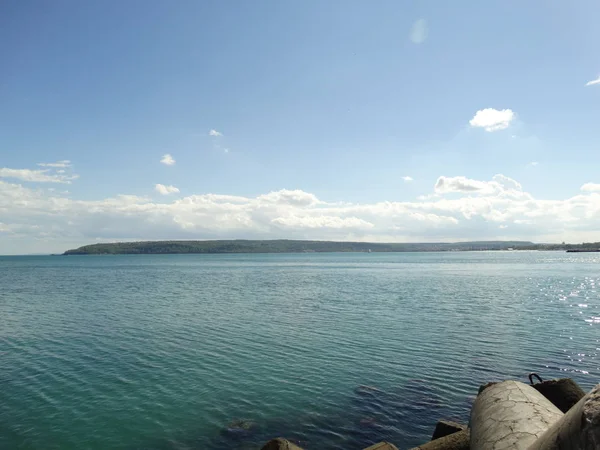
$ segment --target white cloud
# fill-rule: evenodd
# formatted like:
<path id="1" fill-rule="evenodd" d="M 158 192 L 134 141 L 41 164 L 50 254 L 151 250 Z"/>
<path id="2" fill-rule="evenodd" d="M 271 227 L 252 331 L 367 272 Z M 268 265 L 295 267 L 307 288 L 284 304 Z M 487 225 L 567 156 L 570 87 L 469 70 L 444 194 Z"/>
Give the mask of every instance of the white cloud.
<path id="1" fill-rule="evenodd" d="M 427 39 L 428 35 L 428 28 L 427 23 L 425 19 L 419 19 L 412 25 L 410 33 L 410 39 L 413 43 L 417 44 L 421 44 Z"/>
<path id="2" fill-rule="evenodd" d="M 405 182 L 409 183 L 407 182 L 412 182 L 414 179 L 412 177 L 408 176 L 403 176 L 402 178 Z"/>
<path id="3" fill-rule="evenodd" d="M 353 229 L 357 230 L 374 228 L 373 224 L 364 220 L 354 217 L 342 218 L 334 216 L 297 216 L 291 215 L 293 216 L 279 217 L 272 220 L 271 223 L 287 228 L 298 229 L 321 229 L 325 228 L 334 229 Z"/>
<path id="4" fill-rule="evenodd" d="M 592 80 L 588 82 L 587 82 L 585 86 L 590 86 L 598 84 L 600 84 L 600 76 L 596 79 Z"/>
<path id="5" fill-rule="evenodd" d="M 600 184 L 596 183 L 587 183 L 583 185 L 582 185 L 580 189 L 585 192 L 600 192 Z"/>
<path id="6" fill-rule="evenodd" d="M 165 154 L 160 161 L 162 164 L 170 166 L 175 164 L 176 162 L 174 158 L 169 154 Z"/>
<path id="7" fill-rule="evenodd" d="M 61 168 L 67 168 L 72 166 L 71 161 L 67 160 L 61 160 L 63 161 L 59 161 L 52 163 L 39 163 L 36 165 L 44 167 Z"/>
<path id="8" fill-rule="evenodd" d="M 440 176 L 436 182 L 434 188 L 436 193 L 449 193 L 453 192 L 468 193 L 472 192 L 483 191 L 489 188 L 488 183 L 476 180 L 469 179 L 463 176 L 451 177 Z"/>
<path id="9" fill-rule="evenodd" d="M 533 161 L 529 163 L 530 166 L 534 166 L 534 167 L 539 165 L 539 162 L 537 161 Z"/>
<path id="10" fill-rule="evenodd" d="M 301 190 L 292 190 L 282 189 L 282 190 L 273 192 L 259 196 L 258 200 L 268 203 L 284 204 L 298 206 L 308 206 L 317 204 L 319 201 L 315 195 L 307 193 Z"/>
<path id="11" fill-rule="evenodd" d="M 156 184 L 155 186 L 155 190 L 159 193 L 163 195 L 168 195 L 174 193 L 180 193 L 179 189 L 174 186 L 170 185 L 169 186 L 161 184 Z"/>
<path id="12" fill-rule="evenodd" d="M 208 136 L 218 137 L 223 136 L 223 134 L 217 130 L 211 129 L 208 134 L 210 135 Z"/>
<path id="13" fill-rule="evenodd" d="M 470 120 L 469 124 L 474 127 L 484 128 L 486 131 L 491 132 L 506 129 L 515 118 L 515 113 L 510 109 L 497 110 L 493 108 L 487 108 L 482 110 L 477 111 L 474 117 Z"/>
<path id="14" fill-rule="evenodd" d="M 80 177 L 78 175 L 66 175 L 63 173 L 54 173 L 49 169 L 40 170 L 22 169 L 0 168 L 0 178 L 10 178 L 28 182 L 51 183 L 60 183 L 69 184 L 74 180 Z"/>
<path id="15" fill-rule="evenodd" d="M 518 190 L 522 190 L 522 185 L 515 180 L 502 174 L 497 174 L 492 177 L 492 183 L 496 183 L 500 189 L 504 190 L 509 189 Z"/>
<path id="16" fill-rule="evenodd" d="M 491 239 L 522 239 L 551 242 L 597 240 L 597 231 L 600 227 L 600 184 L 588 183 L 574 196 L 562 199 L 541 200 L 526 192 L 516 180 L 499 174 L 486 181 L 459 176 L 440 176 L 433 187 L 433 193 L 411 201 L 387 201 L 360 203 L 322 200 L 309 191 L 284 189 L 250 197 L 206 193 L 170 198 L 166 194 L 177 192 L 174 186 L 156 185 L 157 192 L 166 193 L 160 199 L 126 195 L 90 200 L 78 200 L 75 193 L 66 196 L 60 193 L 0 180 L 0 216 L 2 220 L 0 239 L 0 254 L 13 253 L 56 252 L 88 243 L 121 240 L 249 238 L 264 239 L 280 238 L 395 242 L 476 240 Z"/>
<path id="17" fill-rule="evenodd" d="M 417 196 L 417 200 L 422 201 L 427 201 L 436 198 L 440 198 L 441 196 L 441 195 L 434 192 L 435 193 L 425 195 L 421 195 Z"/>
<path id="18" fill-rule="evenodd" d="M 499 195 L 500 196 L 515 198 L 521 198 L 528 195 L 522 191 L 522 186 L 517 181 L 502 174 L 498 174 L 493 176 L 491 181 L 482 181 L 467 178 L 463 176 L 450 177 L 440 176 L 436 182 L 434 188 L 434 192 L 438 195 L 453 193 L 470 194 L 481 196 Z"/>
<path id="19" fill-rule="evenodd" d="M 34 232 L 34 233 L 38 232 L 42 228 L 38 225 L 31 225 L 18 223 L 8 224 L 0 223 L 0 233 L 9 233 L 13 235 L 19 232 Z"/>

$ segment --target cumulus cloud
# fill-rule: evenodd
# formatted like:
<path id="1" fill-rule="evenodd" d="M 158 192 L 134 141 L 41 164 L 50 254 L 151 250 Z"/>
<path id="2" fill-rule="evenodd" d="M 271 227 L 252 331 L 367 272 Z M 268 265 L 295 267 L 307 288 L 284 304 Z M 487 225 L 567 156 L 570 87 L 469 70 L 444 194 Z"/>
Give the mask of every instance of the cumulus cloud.
<path id="1" fill-rule="evenodd" d="M 22 169 L 0 168 L 0 178 L 10 178 L 28 182 L 49 183 L 60 183 L 69 184 L 76 179 L 80 176 L 75 174 L 71 175 L 68 175 L 63 172 L 59 173 L 58 172 L 54 173 L 49 169 L 40 170 Z"/>
<path id="2" fill-rule="evenodd" d="M 522 194 L 522 186 L 515 180 L 502 174 L 497 174 L 489 181 L 482 181 L 468 178 L 463 176 L 449 177 L 443 176 L 439 177 L 434 186 L 434 192 L 438 194 L 459 193 L 468 194 L 489 195 L 500 194 L 518 196 Z"/>
<path id="3" fill-rule="evenodd" d="M 497 174 L 492 177 L 492 183 L 496 183 L 500 189 L 504 190 L 509 189 L 522 191 L 522 185 L 515 180 L 502 174 Z"/>
<path id="4" fill-rule="evenodd" d="M 597 231 L 600 227 L 600 184 L 586 183 L 576 195 L 565 199 L 541 200 L 525 191 L 519 182 L 499 173 L 487 181 L 463 176 L 440 176 L 432 187 L 432 194 L 413 201 L 385 201 L 362 203 L 323 200 L 312 193 L 297 189 L 282 189 L 255 196 L 240 196 L 206 193 L 181 197 L 156 199 L 131 195 L 122 195 L 92 200 L 84 200 L 38 188 L 0 180 L 0 209 L 2 220 L 0 239 L 0 253 L 55 251 L 98 241 L 168 239 L 227 239 L 238 238 L 273 239 L 277 238 L 376 241 L 442 241 L 496 239 L 524 239 L 548 242 L 597 240 Z M 172 186 L 156 185 L 157 192 L 172 193 L 178 189 Z"/>
<path id="5" fill-rule="evenodd" d="M 160 161 L 162 164 L 170 166 L 175 164 L 176 162 L 174 158 L 169 154 L 165 154 Z"/>
<path id="6" fill-rule="evenodd" d="M 409 183 L 407 182 L 412 182 L 414 179 L 412 177 L 408 176 L 403 176 L 402 178 L 405 182 Z"/>
<path id="7" fill-rule="evenodd" d="M 586 86 L 590 86 L 600 84 L 600 75 L 598 78 L 590 81 L 586 83 Z"/>
<path id="8" fill-rule="evenodd" d="M 258 199 L 263 202 L 298 206 L 310 206 L 318 203 L 319 201 L 315 195 L 299 190 L 290 190 L 284 189 L 282 190 L 259 196 Z"/>
<path id="9" fill-rule="evenodd" d="M 409 37 L 412 42 L 416 44 L 421 44 L 427 39 L 428 35 L 428 28 L 427 23 L 425 19 L 419 19 L 412 25 Z"/>
<path id="10" fill-rule="evenodd" d="M 170 185 L 169 186 L 161 184 L 156 184 L 155 186 L 155 190 L 159 193 L 163 195 L 168 195 L 174 193 L 180 193 L 179 189 L 174 186 Z"/>
<path id="11" fill-rule="evenodd" d="M 600 184 L 598 183 L 587 183 L 583 185 L 582 185 L 580 189 L 585 192 L 600 192 Z"/>
<path id="12" fill-rule="evenodd" d="M 214 129 L 211 129 L 208 134 L 210 135 L 208 136 L 219 137 L 224 135 L 220 132 Z"/>
<path id="13" fill-rule="evenodd" d="M 480 128 L 484 128 L 486 131 L 491 132 L 506 129 L 515 118 L 515 113 L 510 109 L 497 110 L 493 108 L 486 108 L 476 112 L 475 116 L 470 120 L 469 124 L 473 127 Z"/>

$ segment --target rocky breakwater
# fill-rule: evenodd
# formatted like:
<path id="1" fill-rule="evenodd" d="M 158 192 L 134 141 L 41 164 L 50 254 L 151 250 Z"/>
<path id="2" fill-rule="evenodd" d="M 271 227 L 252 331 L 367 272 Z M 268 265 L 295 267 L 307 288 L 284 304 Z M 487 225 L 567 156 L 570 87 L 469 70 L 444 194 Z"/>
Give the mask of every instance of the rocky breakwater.
<path id="1" fill-rule="evenodd" d="M 469 426 L 453 422 L 442 420 L 438 423 L 433 433 L 431 441 L 410 450 L 600 450 L 600 383 L 587 394 L 572 380 L 566 379 L 543 381 L 535 374 L 530 374 L 530 385 L 512 380 L 491 383 L 481 386 L 472 407 Z M 277 438 L 267 443 L 261 450 L 303 450 L 301 447 L 283 438 Z M 393 443 L 379 442 L 364 450 L 399 450 Z M 534 383 L 533 377 L 537 377 L 540 383 Z"/>

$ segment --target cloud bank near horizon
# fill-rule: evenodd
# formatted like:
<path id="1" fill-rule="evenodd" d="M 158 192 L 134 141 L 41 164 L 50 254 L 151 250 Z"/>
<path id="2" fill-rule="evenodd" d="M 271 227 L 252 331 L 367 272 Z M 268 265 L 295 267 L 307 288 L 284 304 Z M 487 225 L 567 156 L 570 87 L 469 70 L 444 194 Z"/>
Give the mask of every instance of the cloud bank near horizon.
<path id="1" fill-rule="evenodd" d="M 536 199 L 515 180 L 499 173 L 489 180 L 477 180 L 462 176 L 440 176 L 434 184 L 432 192 L 416 201 L 383 201 L 368 203 L 354 203 L 322 200 L 312 193 L 297 189 L 283 189 L 252 197 L 208 193 L 182 196 L 174 186 L 155 185 L 154 189 L 162 196 L 153 195 L 150 186 L 148 196 L 122 195 L 96 200 L 78 200 L 66 191 L 36 187 L 0 180 L 0 253 L 19 253 L 18 246 L 28 242 L 28 251 L 60 251 L 68 247 L 103 241 L 173 239 L 229 239 L 233 238 L 270 239 L 275 238 L 399 242 L 495 239 L 518 239 L 548 242 L 594 240 L 600 225 L 600 184 L 588 183 L 582 185 L 580 192 L 569 198 L 553 200 Z"/>

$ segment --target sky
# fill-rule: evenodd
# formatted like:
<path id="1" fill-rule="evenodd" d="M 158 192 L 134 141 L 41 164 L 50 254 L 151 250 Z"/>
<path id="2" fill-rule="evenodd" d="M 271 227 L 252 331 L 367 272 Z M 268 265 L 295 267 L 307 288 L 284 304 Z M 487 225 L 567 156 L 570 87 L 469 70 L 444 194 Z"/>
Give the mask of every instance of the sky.
<path id="1" fill-rule="evenodd" d="M 205 0 L 53 1 L 7 0 L 0 2 L 0 254 L 50 253 L 97 242 L 167 239 L 281 238 L 394 242 L 415 242 L 513 239 L 547 242 L 600 241 L 600 36 L 597 25 L 600 4 L 597 0 L 453 1 L 256 0 L 244 2 Z"/>

